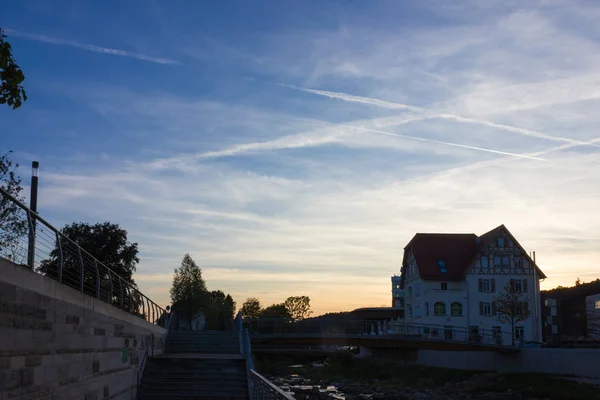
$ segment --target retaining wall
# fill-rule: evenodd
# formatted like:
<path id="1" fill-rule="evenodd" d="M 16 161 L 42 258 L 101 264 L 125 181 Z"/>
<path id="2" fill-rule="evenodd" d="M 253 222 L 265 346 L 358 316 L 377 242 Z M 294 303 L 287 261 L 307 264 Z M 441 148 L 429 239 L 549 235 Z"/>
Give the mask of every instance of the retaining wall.
<path id="1" fill-rule="evenodd" d="M 523 373 L 528 372 L 564 375 L 570 375 L 600 379 L 600 349 L 566 349 L 544 348 L 525 348 L 514 354 L 485 351 L 452 351 L 430 350 L 418 350 L 414 363 L 428 366 L 461 369 L 489 371 L 495 371 L 503 373 Z"/>
<path id="2" fill-rule="evenodd" d="M 138 368 L 145 350 L 154 355 L 162 353 L 164 345 L 163 340 L 165 330 L 140 318 L 32 271 L 28 267 L 14 264 L 7 260 L 0 258 L 0 400 L 17 399 L 28 399 L 61 400 L 65 399 L 92 400 L 108 399 L 135 400 L 137 389 Z"/>

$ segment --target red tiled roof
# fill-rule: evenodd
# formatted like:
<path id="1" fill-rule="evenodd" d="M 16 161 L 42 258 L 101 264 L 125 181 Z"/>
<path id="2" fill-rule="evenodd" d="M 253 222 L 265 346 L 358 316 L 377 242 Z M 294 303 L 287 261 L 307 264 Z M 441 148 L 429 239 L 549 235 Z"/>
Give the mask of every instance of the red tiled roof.
<path id="1" fill-rule="evenodd" d="M 405 258 L 407 249 L 411 249 L 415 257 L 421 279 L 446 281 L 461 280 L 482 248 L 489 244 L 501 230 L 505 230 L 519 247 L 521 246 L 503 224 L 478 237 L 473 233 L 465 234 L 423 233 L 417 233 L 405 247 Z M 447 272 L 441 272 L 438 261 L 444 261 Z M 403 285 L 405 273 L 405 259 L 403 263 L 401 274 L 402 278 L 401 285 Z M 546 278 L 542 271 L 536 266 L 539 277 Z"/>
<path id="2" fill-rule="evenodd" d="M 404 250 L 411 249 L 415 257 L 421 278 L 429 280 L 461 280 L 469 266 L 478 253 L 479 249 L 476 234 L 450 234 L 428 233 L 417 233 L 408 244 Z M 447 272 L 445 273 L 440 272 L 438 261 L 444 261 Z"/>

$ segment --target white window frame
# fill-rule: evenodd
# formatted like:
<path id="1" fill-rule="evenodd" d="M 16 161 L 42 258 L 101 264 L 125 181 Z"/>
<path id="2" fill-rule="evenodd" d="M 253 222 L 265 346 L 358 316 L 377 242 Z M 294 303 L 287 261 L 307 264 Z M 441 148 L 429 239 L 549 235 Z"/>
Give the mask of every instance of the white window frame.
<path id="1" fill-rule="evenodd" d="M 514 282 L 514 291 L 519 293 L 523 293 L 523 285 L 522 280 L 518 279 L 515 279 Z"/>
<path id="2" fill-rule="evenodd" d="M 482 279 L 482 292 L 487 293 L 491 293 L 492 291 L 492 286 L 491 279 Z"/>
<path id="3" fill-rule="evenodd" d="M 450 306 L 450 315 L 453 316 L 462 316 L 463 314 L 463 307 L 462 303 L 458 302 L 452 302 Z M 460 307 L 459 310 L 460 311 L 459 313 L 455 313 L 454 310 L 454 306 L 457 305 Z"/>
<path id="4" fill-rule="evenodd" d="M 596 300 L 598 301 L 595 301 L 594 306 L 594 310 L 596 311 L 600 311 L 600 300 Z"/>
<path id="5" fill-rule="evenodd" d="M 482 315 L 485 316 L 492 316 L 492 304 L 489 302 L 481 302 L 483 303 L 482 310 Z"/>
<path id="6" fill-rule="evenodd" d="M 515 329 L 515 339 L 518 340 L 524 340 L 525 332 L 525 327 L 523 326 L 516 326 Z"/>
<path id="7" fill-rule="evenodd" d="M 445 316 L 447 315 L 446 304 L 443 302 L 435 302 L 434 305 L 434 316 Z M 440 305 L 439 304 L 443 305 L 443 313 L 438 313 L 436 307 L 436 305 Z"/>

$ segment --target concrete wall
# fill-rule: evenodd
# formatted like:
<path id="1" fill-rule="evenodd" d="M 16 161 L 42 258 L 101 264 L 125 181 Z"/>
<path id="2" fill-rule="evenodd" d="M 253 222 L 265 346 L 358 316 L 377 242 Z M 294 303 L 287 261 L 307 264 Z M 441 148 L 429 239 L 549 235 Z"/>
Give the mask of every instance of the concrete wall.
<path id="1" fill-rule="evenodd" d="M 137 386 L 138 367 L 145 350 L 156 355 L 162 353 L 164 330 L 142 319 L 34 272 L 24 267 L 0 258 L 0 400 L 15 399 L 66 400 L 135 399 Z"/>
<path id="2" fill-rule="evenodd" d="M 457 351 L 417 350 L 416 364 L 437 367 L 489 371 L 495 371 L 503 373 L 523 373 L 528 372 L 578 376 L 600 379 L 600 349 L 565 349 L 543 348 L 526 348 L 515 354 L 509 354 L 486 351 Z"/>

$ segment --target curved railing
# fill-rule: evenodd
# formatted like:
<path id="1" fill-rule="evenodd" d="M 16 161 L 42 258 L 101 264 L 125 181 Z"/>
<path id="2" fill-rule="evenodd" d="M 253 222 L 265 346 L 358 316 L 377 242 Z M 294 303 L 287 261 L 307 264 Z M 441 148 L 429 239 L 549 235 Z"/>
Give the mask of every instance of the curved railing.
<path id="1" fill-rule="evenodd" d="M 0 187 L 0 258 L 4 258 L 15 264 L 25 266 L 36 272 L 56 280 L 59 282 L 160 326 L 165 326 L 167 313 L 164 309 L 138 290 L 137 286 L 127 281 L 62 233 L 41 217 Z"/>

